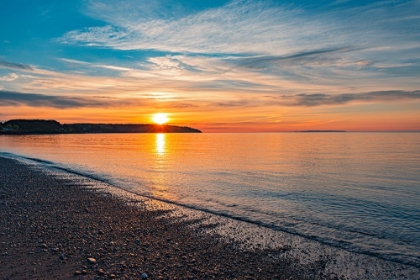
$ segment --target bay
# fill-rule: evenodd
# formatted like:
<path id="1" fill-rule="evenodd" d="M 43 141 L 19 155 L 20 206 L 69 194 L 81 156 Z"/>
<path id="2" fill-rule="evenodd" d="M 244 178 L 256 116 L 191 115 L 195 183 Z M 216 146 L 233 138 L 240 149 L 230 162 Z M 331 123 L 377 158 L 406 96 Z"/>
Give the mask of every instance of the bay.
<path id="1" fill-rule="evenodd" d="M 348 250 L 376 256 L 420 268 L 420 133 L 262 133 L 204 134 L 90 134 L 54 135 L 0 136 L 0 154 L 35 160 L 39 163 L 74 171 L 107 181 L 116 186 L 134 193 L 258 224 L 279 231 L 284 231 Z"/>

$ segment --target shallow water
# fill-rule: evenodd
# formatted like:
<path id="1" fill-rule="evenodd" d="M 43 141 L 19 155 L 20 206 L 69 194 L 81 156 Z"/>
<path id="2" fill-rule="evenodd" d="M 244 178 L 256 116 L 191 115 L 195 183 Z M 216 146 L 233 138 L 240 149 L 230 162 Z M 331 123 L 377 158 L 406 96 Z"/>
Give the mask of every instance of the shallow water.
<path id="1" fill-rule="evenodd" d="M 31 158 L 42 164 L 68 169 L 104 180 L 132 192 L 260 224 L 274 229 L 291 233 L 348 250 L 377 256 L 382 258 L 420 267 L 420 133 L 272 133 L 268 134 L 103 134 L 16 136 L 0 136 L 0 152 Z"/>

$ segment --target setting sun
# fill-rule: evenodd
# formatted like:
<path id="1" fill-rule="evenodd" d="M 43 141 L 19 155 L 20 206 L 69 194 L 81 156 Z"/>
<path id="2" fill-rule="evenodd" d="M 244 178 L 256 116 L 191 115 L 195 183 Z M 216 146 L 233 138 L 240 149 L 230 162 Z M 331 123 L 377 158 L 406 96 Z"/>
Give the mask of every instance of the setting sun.
<path id="1" fill-rule="evenodd" d="M 167 114 L 163 113 L 158 113 L 154 114 L 152 118 L 153 122 L 160 125 L 164 124 L 168 122 L 168 119 Z"/>

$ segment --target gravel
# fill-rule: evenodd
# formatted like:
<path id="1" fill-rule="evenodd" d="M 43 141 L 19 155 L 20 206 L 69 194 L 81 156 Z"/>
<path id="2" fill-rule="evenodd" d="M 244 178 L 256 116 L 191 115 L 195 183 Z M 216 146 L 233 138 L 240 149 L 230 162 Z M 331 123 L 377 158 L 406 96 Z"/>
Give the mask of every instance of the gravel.
<path id="1" fill-rule="evenodd" d="M 164 212 L 147 210 L 128 204 L 124 201 L 115 197 L 102 195 L 75 182 L 69 182 L 13 160 L 0 157 L 0 279 L 318 279 L 317 268 L 311 267 L 303 269 L 292 260 L 267 257 L 280 253 L 266 250 L 242 250 L 236 244 L 214 236 L 195 234 L 184 221 L 165 217 Z"/>

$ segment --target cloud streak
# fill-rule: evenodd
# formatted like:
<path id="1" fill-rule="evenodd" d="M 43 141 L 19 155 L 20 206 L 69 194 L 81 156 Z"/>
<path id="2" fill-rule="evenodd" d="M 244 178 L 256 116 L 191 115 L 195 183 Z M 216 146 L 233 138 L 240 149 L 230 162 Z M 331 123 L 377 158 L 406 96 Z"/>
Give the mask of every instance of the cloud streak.
<path id="1" fill-rule="evenodd" d="M 0 76 L 0 81 L 6 81 L 8 82 L 16 80 L 18 77 L 19 76 L 15 73 L 11 73 L 5 76 L 1 77 Z"/>
<path id="2" fill-rule="evenodd" d="M 88 97 L 74 96 L 56 96 L 32 93 L 25 93 L 1 90 L 0 91 L 0 101 L 3 106 L 18 106 L 41 107 L 46 107 L 62 109 L 81 108 L 107 108 L 130 107 L 139 107 L 151 103 L 146 100 L 131 98 L 124 99 L 111 97 L 97 96 Z"/>
<path id="3" fill-rule="evenodd" d="M 0 60 L 0 67 L 5 68 L 7 68 L 17 70 L 33 70 L 33 69 L 30 65 L 18 63 L 10 62 L 2 60 Z"/>
<path id="4" fill-rule="evenodd" d="M 167 54 L 162 56 L 147 57 L 139 65 L 152 73 L 151 78 L 161 81 L 162 77 L 178 81 L 183 79 L 195 85 L 206 79 L 205 85 L 214 84 L 214 88 L 225 85 L 216 80 L 232 80 L 231 84 L 225 88 L 249 91 L 240 85 L 247 83 L 262 84 L 268 90 L 285 90 L 292 92 L 319 93 L 322 87 L 335 87 L 334 91 L 363 91 L 367 85 L 370 90 L 384 90 L 395 87 L 408 90 L 415 90 L 413 79 L 417 75 L 420 64 L 412 58 L 418 56 L 420 39 L 416 26 L 420 26 L 420 19 L 417 15 L 420 8 L 419 1 L 389 2 L 377 2 L 373 5 L 350 6 L 342 5 L 326 8 L 313 9 L 306 7 L 281 6 L 272 1 L 235 0 L 223 6 L 191 13 L 166 9 L 167 1 L 156 1 L 150 2 L 125 0 L 117 7 L 109 0 L 91 0 L 86 10 L 87 15 L 105 21 L 107 25 L 69 31 L 58 40 L 62 43 L 104 47 L 121 50 L 156 50 Z M 145 73 L 138 69 L 120 70 L 125 77 L 146 77 Z M 312 85 L 312 90 L 305 92 L 297 84 Z M 106 68 L 106 65 L 91 65 L 89 67 Z M 263 75 L 255 76 L 246 72 L 259 73 Z M 257 78 L 244 80 L 241 76 Z M 284 85 L 292 85 L 287 90 Z M 113 70 L 120 71 L 115 65 Z M 354 79 L 359 81 L 356 86 Z"/>
<path id="5" fill-rule="evenodd" d="M 393 91 L 381 91 L 361 93 L 350 93 L 334 95 L 330 94 L 302 94 L 291 96 L 267 96 L 260 98 L 257 103 L 253 98 L 239 98 L 216 102 L 212 100 L 190 103 L 186 102 L 182 99 L 172 101 L 165 105 L 169 108 L 196 108 L 201 106 L 222 108 L 235 107 L 262 107 L 271 106 L 294 107 L 311 107 L 341 105 L 349 103 L 374 103 L 397 102 L 420 101 L 420 90 L 414 91 L 409 91 L 395 90 Z M 134 107 L 150 105 L 154 103 L 150 99 L 136 98 L 121 98 L 99 97 L 79 97 L 55 96 L 31 93 L 24 93 L 0 90 L 0 101 L 3 106 L 19 106 L 24 105 L 32 107 L 49 107 L 62 109 L 79 108 L 96 108 L 119 107 Z"/>
<path id="6" fill-rule="evenodd" d="M 333 39 L 323 35 L 323 31 L 328 27 L 316 17 L 310 18 L 306 17 L 301 9 L 288 9 L 261 2 L 243 1 L 234 1 L 222 7 L 207 10 L 192 14 L 163 18 L 157 11 L 158 9 L 146 9 L 147 13 L 137 7 L 142 5 L 135 1 L 124 1 L 126 9 L 122 10 L 113 10 L 105 7 L 110 6 L 110 1 L 91 1 L 88 13 L 95 17 L 110 22 L 108 26 L 85 28 L 87 29 L 70 31 L 61 38 L 62 42 L 73 44 L 84 44 L 90 46 L 107 46 L 113 48 L 125 50 L 134 49 L 151 49 L 170 52 L 211 53 L 286 54 L 298 43 L 302 48 L 309 49 L 314 43 L 304 38 L 319 37 L 322 46 L 337 43 L 340 35 Z M 302 28 L 302 24 L 310 27 L 312 28 Z"/>
<path id="7" fill-rule="evenodd" d="M 99 107 L 105 105 L 103 101 L 95 100 L 91 98 L 83 98 L 67 97 L 51 96 L 39 94 L 27 93 L 23 93 L 7 91 L 0 90 L 0 100 L 3 106 L 15 106 L 24 105 L 34 107 L 50 107 L 63 109 L 70 108 L 93 107 Z"/>
<path id="8" fill-rule="evenodd" d="M 342 47 L 340 48 L 334 48 L 314 50 L 303 52 L 282 56 L 262 56 L 239 58 L 227 59 L 225 60 L 229 62 L 237 65 L 233 68 L 239 67 L 244 68 L 258 69 L 265 68 L 275 63 L 280 63 L 286 61 L 313 60 L 312 61 L 319 60 L 319 55 L 337 54 L 341 54 L 356 50 L 348 47 Z"/>
<path id="9" fill-rule="evenodd" d="M 293 96 L 283 96 L 273 97 L 277 100 L 279 105 L 288 106 L 302 106 L 309 107 L 333 105 L 341 105 L 353 102 L 364 103 L 374 103 L 395 102 L 420 101 L 420 90 L 414 91 L 408 91 L 394 90 L 392 91 L 379 91 L 363 93 L 348 93 L 335 95 L 329 94 L 300 94 Z"/>
<path id="10" fill-rule="evenodd" d="M 90 16 L 106 21 L 108 25 L 70 31 L 61 38 L 61 42 L 72 44 L 84 44 L 88 46 L 106 46 L 112 48 L 125 50 L 138 49 L 142 50 L 151 49 L 169 52 L 220 54 L 239 54 L 284 55 L 295 50 L 325 49 L 344 44 L 366 47 L 381 47 L 386 46 L 400 48 L 399 42 L 418 42 L 415 25 L 419 23 L 418 13 L 419 7 L 418 1 L 409 1 L 401 3 L 378 2 L 373 5 L 366 5 L 357 7 L 313 10 L 276 5 L 275 2 L 263 1 L 235 0 L 223 6 L 189 14 L 173 12 L 169 13 L 166 1 L 154 1 L 148 4 L 141 1 L 123 0 L 117 9 L 111 0 L 90 0 L 86 11 Z M 389 21 L 402 23 L 390 25 Z"/>

